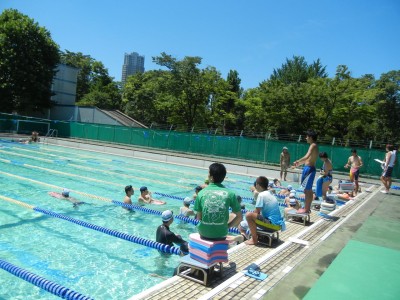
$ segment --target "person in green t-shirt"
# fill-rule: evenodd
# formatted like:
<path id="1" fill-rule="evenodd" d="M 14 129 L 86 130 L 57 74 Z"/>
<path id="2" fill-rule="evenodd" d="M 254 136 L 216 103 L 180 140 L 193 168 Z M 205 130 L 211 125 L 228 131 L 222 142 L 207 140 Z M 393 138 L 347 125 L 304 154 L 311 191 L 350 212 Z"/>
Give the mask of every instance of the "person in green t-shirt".
<path id="1" fill-rule="evenodd" d="M 210 185 L 200 191 L 196 199 L 194 209 L 197 213 L 197 219 L 201 221 L 197 225 L 200 236 L 204 239 L 211 240 L 225 240 L 228 233 L 228 228 L 236 226 L 242 221 L 242 214 L 240 205 L 237 200 L 234 192 L 226 188 L 222 183 L 226 175 L 226 169 L 224 165 L 220 163 L 214 163 L 209 166 L 209 173 L 208 177 Z M 229 208 L 232 208 L 232 212 L 237 216 L 229 223 Z"/>

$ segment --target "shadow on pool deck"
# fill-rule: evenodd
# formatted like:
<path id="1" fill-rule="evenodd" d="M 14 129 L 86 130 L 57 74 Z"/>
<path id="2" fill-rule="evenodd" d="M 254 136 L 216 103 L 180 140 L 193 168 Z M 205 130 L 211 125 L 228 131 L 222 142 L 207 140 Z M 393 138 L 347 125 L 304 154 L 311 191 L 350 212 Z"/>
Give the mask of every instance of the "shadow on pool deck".
<path id="1" fill-rule="evenodd" d="M 310 300 L 326 298 L 328 294 L 330 299 L 398 299 L 400 294 L 399 280 L 400 258 L 400 190 L 393 190 L 391 194 L 378 193 L 317 248 L 313 253 L 282 280 L 262 299 L 305 299 Z"/>

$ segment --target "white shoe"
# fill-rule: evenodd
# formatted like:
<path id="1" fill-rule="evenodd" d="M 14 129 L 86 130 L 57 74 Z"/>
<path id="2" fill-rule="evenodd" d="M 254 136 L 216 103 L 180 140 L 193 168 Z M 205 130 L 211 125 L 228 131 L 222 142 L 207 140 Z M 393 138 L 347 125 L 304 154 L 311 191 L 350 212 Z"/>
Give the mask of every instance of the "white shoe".
<path id="1" fill-rule="evenodd" d="M 381 190 L 380 192 L 385 194 L 389 193 L 385 190 Z"/>

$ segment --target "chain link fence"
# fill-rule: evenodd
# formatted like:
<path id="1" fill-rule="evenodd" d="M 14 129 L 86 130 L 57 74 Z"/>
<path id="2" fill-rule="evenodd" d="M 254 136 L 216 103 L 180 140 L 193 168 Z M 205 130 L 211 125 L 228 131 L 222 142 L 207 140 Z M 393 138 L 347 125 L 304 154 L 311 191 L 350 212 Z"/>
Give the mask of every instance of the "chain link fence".
<path id="1" fill-rule="evenodd" d="M 279 165 L 280 154 L 283 147 L 287 147 L 293 161 L 305 155 L 308 149 L 308 145 L 305 141 L 305 136 L 299 135 L 278 135 L 269 133 L 246 135 L 242 132 L 237 135 L 222 135 L 216 130 L 197 131 L 193 130 L 189 132 L 174 130 L 173 126 L 163 129 L 153 127 L 147 128 L 137 128 L 121 126 L 48 120 L 5 114 L 0 114 L 0 131 L 27 134 L 35 130 L 42 136 L 46 136 L 48 128 L 58 130 L 58 137 L 77 138 L 160 149 L 196 154 L 209 155 L 275 165 Z M 327 152 L 333 164 L 335 171 L 348 172 L 344 167 L 351 153 L 351 148 L 356 148 L 358 153 L 362 157 L 364 165 L 360 172 L 372 176 L 380 176 L 382 171 L 380 164 L 375 159 L 383 160 L 385 155 L 384 144 L 370 141 L 347 141 L 333 138 L 318 141 L 320 151 Z M 397 163 L 392 175 L 394 179 L 399 178 L 400 170 L 400 164 Z M 317 167 L 323 166 L 319 159 Z"/>

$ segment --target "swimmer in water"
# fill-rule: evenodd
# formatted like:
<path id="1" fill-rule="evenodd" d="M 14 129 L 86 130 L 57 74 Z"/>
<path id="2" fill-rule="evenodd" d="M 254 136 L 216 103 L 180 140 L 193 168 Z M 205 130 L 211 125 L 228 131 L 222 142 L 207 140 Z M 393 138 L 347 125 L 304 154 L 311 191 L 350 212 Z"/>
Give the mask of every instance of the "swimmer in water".
<path id="1" fill-rule="evenodd" d="M 77 206 L 85 203 L 86 202 L 82 202 L 73 197 L 70 197 L 70 193 L 69 189 L 65 188 L 64 188 L 62 192 L 63 193 L 53 192 L 49 192 L 49 195 L 58 199 L 61 199 L 66 200 L 72 203 L 73 203 L 73 207 L 77 207 Z"/>

